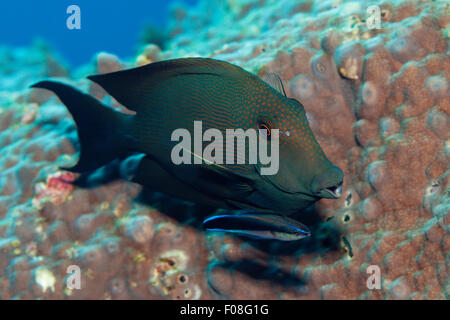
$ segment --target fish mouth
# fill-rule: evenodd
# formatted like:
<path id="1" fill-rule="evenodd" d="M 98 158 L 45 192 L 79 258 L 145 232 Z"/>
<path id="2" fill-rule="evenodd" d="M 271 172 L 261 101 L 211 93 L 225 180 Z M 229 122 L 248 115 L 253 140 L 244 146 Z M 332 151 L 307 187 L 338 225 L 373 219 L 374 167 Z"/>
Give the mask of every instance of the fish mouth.
<path id="1" fill-rule="evenodd" d="M 320 191 L 319 189 L 319 195 L 324 197 L 325 198 L 337 199 L 341 197 L 342 195 L 342 182 L 338 184 L 338 185 L 321 189 Z"/>

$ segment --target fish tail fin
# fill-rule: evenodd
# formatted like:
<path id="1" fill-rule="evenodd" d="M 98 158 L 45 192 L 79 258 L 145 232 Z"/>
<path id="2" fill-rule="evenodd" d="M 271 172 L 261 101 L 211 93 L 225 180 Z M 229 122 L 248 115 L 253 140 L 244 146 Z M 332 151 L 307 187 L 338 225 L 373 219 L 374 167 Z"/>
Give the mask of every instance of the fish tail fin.
<path id="1" fill-rule="evenodd" d="M 49 90 L 55 93 L 65 105 L 71 114 L 77 126 L 78 135 L 80 143 L 80 153 L 78 162 L 74 167 L 62 169 L 80 173 L 94 170 L 117 158 L 122 158 L 131 153 L 130 146 L 130 138 L 127 134 L 130 120 L 133 116 L 127 115 L 114 110 L 104 105 L 94 98 L 68 85 L 54 81 L 43 81 L 30 86 L 33 88 L 40 88 Z"/>

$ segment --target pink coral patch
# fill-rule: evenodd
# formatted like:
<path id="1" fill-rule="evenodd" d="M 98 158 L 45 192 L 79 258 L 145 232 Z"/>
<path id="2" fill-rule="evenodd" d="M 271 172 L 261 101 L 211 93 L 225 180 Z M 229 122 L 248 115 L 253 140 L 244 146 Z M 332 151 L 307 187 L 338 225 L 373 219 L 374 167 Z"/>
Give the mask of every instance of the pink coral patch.
<path id="1" fill-rule="evenodd" d="M 48 176 L 45 183 L 44 182 L 38 183 L 35 187 L 35 195 L 33 199 L 33 203 L 36 207 L 41 208 L 44 203 L 49 202 L 57 205 L 63 203 L 68 197 L 72 191 L 74 187 L 72 183 L 75 179 L 75 175 L 71 173 L 65 172 L 57 172 Z"/>

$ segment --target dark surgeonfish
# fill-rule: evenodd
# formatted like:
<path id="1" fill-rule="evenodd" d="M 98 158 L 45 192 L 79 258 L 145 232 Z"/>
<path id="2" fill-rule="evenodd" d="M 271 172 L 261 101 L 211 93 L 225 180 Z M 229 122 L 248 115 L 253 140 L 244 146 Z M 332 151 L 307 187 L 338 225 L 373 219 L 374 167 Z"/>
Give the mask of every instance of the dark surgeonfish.
<path id="1" fill-rule="evenodd" d="M 309 126 L 304 108 L 300 102 L 286 96 L 280 79 L 273 74 L 264 81 L 241 68 L 225 62 L 206 58 L 184 58 L 153 63 L 143 67 L 88 77 L 103 88 L 120 103 L 136 113 L 131 115 L 118 112 L 72 87 L 56 81 L 42 81 L 31 87 L 52 90 L 67 107 L 76 122 L 81 148 L 78 163 L 68 170 L 81 173 L 94 170 L 116 159 L 126 159 L 132 169 L 131 180 L 154 190 L 194 202 L 220 208 L 250 212 L 245 214 L 212 216 L 204 221 L 204 227 L 208 230 L 233 232 L 254 237 L 284 240 L 300 239 L 310 234 L 306 226 L 285 216 L 298 212 L 321 198 L 340 198 L 342 190 L 343 172 L 329 161 L 316 140 Z M 171 139 L 172 131 L 181 128 L 194 132 L 194 121 L 202 121 L 203 130 L 214 128 L 223 132 L 227 129 L 264 129 L 267 144 L 271 143 L 271 130 L 279 128 L 279 167 L 277 173 L 272 175 L 262 175 L 260 164 L 212 164 L 205 161 L 201 164 L 174 164 L 171 157 L 172 150 L 178 142 Z"/>

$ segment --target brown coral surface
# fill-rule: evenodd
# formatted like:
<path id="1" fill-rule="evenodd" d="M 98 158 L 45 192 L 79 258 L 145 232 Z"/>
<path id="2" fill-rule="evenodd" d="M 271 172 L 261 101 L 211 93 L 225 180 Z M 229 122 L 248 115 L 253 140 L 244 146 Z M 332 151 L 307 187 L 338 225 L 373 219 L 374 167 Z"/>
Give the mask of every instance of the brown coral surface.
<path id="1" fill-rule="evenodd" d="M 68 73 L 41 44 L 30 49 L 1 50 L 0 130 L 0 299 L 47 299 L 201 299 L 222 298 L 247 299 L 449 299 L 449 238 L 450 76 L 449 37 L 450 7 L 447 1 L 380 1 L 381 28 L 369 29 L 366 1 L 215 0 L 204 1 L 194 10 L 174 7 L 171 28 L 172 37 L 164 53 L 153 43 L 143 49 L 134 63 L 122 62 L 112 54 L 100 53 L 96 58 L 96 65 L 71 76 L 77 86 L 115 107 L 123 109 L 97 86 L 79 78 L 90 72 L 108 72 L 172 57 L 201 56 L 225 60 L 258 74 L 277 72 L 283 80 L 288 96 L 297 98 L 305 107 L 312 130 L 330 160 L 345 172 L 343 198 L 336 200 L 322 200 L 295 218 L 312 227 L 313 236 L 296 242 L 253 241 L 200 230 L 199 209 L 194 205 L 143 191 L 139 185 L 118 179 L 119 164 L 114 163 L 89 176 L 76 177 L 58 168 L 74 164 L 77 158 L 78 140 L 74 123 L 64 106 L 53 96 L 42 90 L 28 90 L 26 86 L 45 77 L 68 77 Z M 70 265 L 80 266 L 81 289 L 66 287 Z M 379 266 L 381 289 L 369 289 L 367 267 Z"/>

